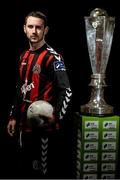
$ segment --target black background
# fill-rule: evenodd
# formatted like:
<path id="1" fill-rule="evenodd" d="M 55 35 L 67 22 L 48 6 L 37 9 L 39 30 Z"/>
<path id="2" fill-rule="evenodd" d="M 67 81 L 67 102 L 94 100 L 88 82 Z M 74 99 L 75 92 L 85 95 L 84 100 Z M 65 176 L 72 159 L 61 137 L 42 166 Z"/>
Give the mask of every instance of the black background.
<path id="1" fill-rule="evenodd" d="M 90 12 L 95 8 L 102 8 L 106 10 L 109 16 L 115 16 L 115 27 L 111 50 L 109 59 L 106 71 L 106 82 L 108 86 L 105 90 L 105 99 L 107 103 L 113 105 L 115 114 L 120 114 L 120 59 L 119 55 L 120 49 L 120 12 L 118 2 L 115 0 L 111 2 L 104 0 L 76 0 L 72 1 L 58 0 L 55 1 L 51 0 L 17 0 L 15 1 L 6 1 L 1 5 L 0 20 L 0 25 L 1 29 L 0 34 L 1 49 L 0 54 L 0 106 L 1 132 L 2 142 L 4 142 L 3 138 L 6 137 L 6 130 L 7 118 L 8 114 L 12 101 L 15 91 L 15 87 L 17 68 L 17 59 L 22 51 L 23 51 L 27 44 L 26 38 L 23 32 L 23 28 L 24 18 L 29 12 L 35 10 L 39 10 L 46 14 L 48 18 L 49 31 L 46 37 L 46 40 L 55 50 L 63 55 L 69 77 L 72 90 L 73 91 L 72 108 L 73 111 L 79 111 L 81 105 L 87 103 L 89 99 L 90 93 L 90 89 L 88 85 L 90 81 L 90 76 L 92 72 L 88 53 L 85 30 L 84 16 L 89 16 Z"/>
<path id="2" fill-rule="evenodd" d="M 88 85 L 90 81 L 90 76 L 92 72 L 88 53 L 85 30 L 84 16 L 89 16 L 90 12 L 96 7 L 103 8 L 106 10 L 109 16 L 115 16 L 115 27 L 112 45 L 109 59 L 106 71 L 106 82 L 108 86 L 105 90 L 105 100 L 114 107 L 115 114 L 120 114 L 119 101 L 120 98 L 119 93 L 120 88 L 118 87 L 120 83 L 119 76 L 119 66 L 120 62 L 119 57 L 120 45 L 120 16 L 119 7 L 117 2 L 101 1 L 103 0 L 97 1 L 93 0 L 89 1 L 68 1 L 38 0 L 17 0 L 15 1 L 5 3 L 4 13 L 1 14 L 1 25 L 2 29 L 1 36 L 1 73 L 1 89 L 1 105 L 2 109 L 6 111 L 6 108 L 9 108 L 14 94 L 14 88 L 16 80 L 16 72 L 17 58 L 27 44 L 26 38 L 23 32 L 23 28 L 24 18 L 30 11 L 35 10 L 39 10 L 45 13 L 48 18 L 49 32 L 46 37 L 46 41 L 57 51 L 62 54 L 65 60 L 66 65 L 70 80 L 71 85 L 73 92 L 73 108 L 75 111 L 79 110 L 81 104 L 84 104 L 88 102 L 90 94 L 90 89 Z"/>

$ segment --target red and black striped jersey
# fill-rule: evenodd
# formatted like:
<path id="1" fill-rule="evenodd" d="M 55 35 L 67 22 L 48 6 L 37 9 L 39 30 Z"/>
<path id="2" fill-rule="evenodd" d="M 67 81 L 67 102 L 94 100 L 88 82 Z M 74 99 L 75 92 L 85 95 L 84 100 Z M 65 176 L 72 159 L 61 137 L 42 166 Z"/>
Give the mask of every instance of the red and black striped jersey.
<path id="1" fill-rule="evenodd" d="M 63 57 L 47 44 L 44 44 L 41 48 L 35 51 L 26 50 L 26 51 L 22 53 L 20 57 L 19 76 L 16 88 L 17 88 L 17 92 L 13 106 L 10 115 L 11 116 L 16 118 L 18 113 L 22 116 L 25 115 L 29 105 L 33 102 L 39 100 L 44 100 L 48 102 L 54 106 L 56 119 L 62 119 L 64 116 L 66 112 L 67 107 L 71 99 L 72 94 L 69 81 L 64 62 Z"/>

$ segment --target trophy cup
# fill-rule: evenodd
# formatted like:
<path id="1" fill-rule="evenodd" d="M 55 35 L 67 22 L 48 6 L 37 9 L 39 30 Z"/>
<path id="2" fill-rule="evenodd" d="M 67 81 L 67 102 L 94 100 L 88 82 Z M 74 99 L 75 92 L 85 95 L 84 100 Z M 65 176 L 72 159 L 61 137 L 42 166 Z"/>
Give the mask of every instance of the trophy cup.
<path id="1" fill-rule="evenodd" d="M 90 101 L 86 104 L 81 106 L 81 113 L 101 116 L 106 115 L 113 114 L 113 107 L 107 104 L 104 99 L 104 87 L 106 87 L 107 86 L 105 82 L 105 75 L 106 67 L 108 62 L 112 41 L 115 24 L 115 18 L 113 17 L 109 17 L 107 13 L 104 9 L 96 8 L 92 11 L 91 10 L 90 16 L 84 18 L 85 20 L 86 33 L 88 49 L 90 61 L 92 69 L 91 81 L 89 85 L 91 86 L 91 94 Z"/>

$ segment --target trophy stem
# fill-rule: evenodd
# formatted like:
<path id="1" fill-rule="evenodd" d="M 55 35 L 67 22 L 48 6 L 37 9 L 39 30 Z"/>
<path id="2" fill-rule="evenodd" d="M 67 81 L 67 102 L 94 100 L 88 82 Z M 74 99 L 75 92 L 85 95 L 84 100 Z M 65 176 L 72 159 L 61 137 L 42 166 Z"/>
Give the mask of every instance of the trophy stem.
<path id="1" fill-rule="evenodd" d="M 91 96 L 90 101 L 86 104 L 81 106 L 81 113 L 86 114 L 88 114 L 100 116 L 104 115 L 113 114 L 113 107 L 107 104 L 104 99 L 104 87 L 106 87 L 107 86 L 105 82 L 105 74 L 95 74 L 91 75 L 91 83 L 89 84 L 92 88 L 91 89 Z"/>

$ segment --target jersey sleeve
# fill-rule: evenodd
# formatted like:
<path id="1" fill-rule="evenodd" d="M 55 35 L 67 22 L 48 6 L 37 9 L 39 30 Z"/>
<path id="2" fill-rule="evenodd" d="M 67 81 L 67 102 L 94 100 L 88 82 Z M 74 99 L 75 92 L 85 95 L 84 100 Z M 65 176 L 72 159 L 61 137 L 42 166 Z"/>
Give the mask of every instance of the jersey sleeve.
<path id="1" fill-rule="evenodd" d="M 17 80 L 15 88 L 15 95 L 14 95 L 12 104 L 10 109 L 9 118 L 13 118 L 18 119 L 18 118 L 20 114 L 20 107 L 22 99 L 21 94 L 20 81 L 19 72 L 18 70 L 17 79 Z M 18 68 L 19 69 L 20 64 L 20 60 L 19 59 Z"/>
<path id="2" fill-rule="evenodd" d="M 61 55 L 56 55 L 58 56 L 54 56 L 52 61 L 51 62 L 49 66 L 49 76 L 53 79 L 56 89 L 57 99 L 55 107 L 55 115 L 58 120 L 62 120 L 67 111 L 67 109 L 71 100 L 72 94 L 72 93 L 69 80 L 65 65 L 64 61 Z"/>

